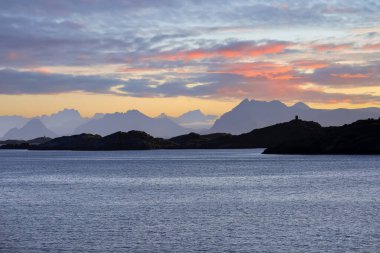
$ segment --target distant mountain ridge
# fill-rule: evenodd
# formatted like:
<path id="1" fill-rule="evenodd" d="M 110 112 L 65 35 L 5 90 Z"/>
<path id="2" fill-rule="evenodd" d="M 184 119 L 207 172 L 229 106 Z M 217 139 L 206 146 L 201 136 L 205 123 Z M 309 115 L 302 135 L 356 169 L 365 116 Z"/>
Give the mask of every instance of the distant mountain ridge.
<path id="1" fill-rule="evenodd" d="M 351 123 L 357 120 L 371 118 L 378 118 L 380 115 L 380 108 L 346 109 L 341 109 L 327 110 L 310 108 L 306 103 L 298 102 L 290 107 L 279 101 L 261 101 L 245 99 L 234 108 L 217 119 L 216 115 L 206 115 L 199 109 L 187 112 L 177 117 L 172 117 L 163 113 L 157 117 L 150 117 L 136 110 L 131 110 L 125 113 L 97 113 L 91 118 L 82 117 L 78 111 L 74 109 L 65 109 L 53 114 L 35 117 L 35 119 L 39 119 L 44 126 L 40 128 L 46 128 L 58 136 L 86 133 L 99 134 L 103 136 L 119 131 L 127 132 L 131 130 L 143 131 L 157 137 L 171 137 L 193 132 L 205 134 L 220 133 L 242 134 L 252 130 L 291 120 L 297 115 L 304 120 L 315 121 L 319 123 L 323 126 L 336 126 Z M 0 138 L 4 140 L 11 135 L 3 136 L 12 129 L 12 138 L 23 139 L 22 135 L 16 137 L 16 133 L 22 133 L 15 130 L 21 128 L 32 119 L 19 116 L 0 116 Z"/>
<path id="2" fill-rule="evenodd" d="M 336 126 L 351 123 L 357 120 L 371 118 L 378 118 L 380 115 L 380 108 L 346 109 L 335 109 L 331 110 L 319 109 L 314 109 L 301 102 L 296 103 L 292 106 L 288 106 L 279 101 L 271 101 L 269 102 L 244 99 L 243 101 L 230 111 L 222 115 L 206 133 L 224 133 L 239 134 L 251 131 L 251 130 L 268 126 L 278 123 L 288 121 L 292 119 L 297 115 L 304 120 L 315 121 L 319 123 L 323 126 Z"/>
<path id="3" fill-rule="evenodd" d="M 46 150 L 132 150 L 155 149 L 230 149 L 253 148 L 267 148 L 263 153 L 272 154 L 380 154 L 380 119 L 370 119 L 357 121 L 351 124 L 337 127 L 323 127 L 315 122 L 296 119 L 290 121 L 277 124 L 263 128 L 253 130 L 247 133 L 239 135 L 223 134 L 224 133 L 203 135 L 192 133 L 174 137 L 169 139 L 157 138 L 141 131 L 117 132 L 107 136 L 103 137 L 99 135 L 85 134 L 61 137 L 48 141 L 38 145 L 30 146 L 31 149 Z M 16 143 L 12 148 L 18 148 Z M 18 144 L 20 148 L 23 148 L 22 144 Z"/>
<path id="4" fill-rule="evenodd" d="M 122 131 L 139 130 L 147 132 L 157 136 L 169 137 L 190 132 L 191 130 L 184 126 L 189 125 L 195 129 L 200 128 L 204 130 L 211 126 L 216 116 L 210 115 L 205 115 L 199 110 L 195 110 L 184 114 L 179 117 L 174 117 L 164 116 L 155 118 L 149 117 L 136 110 L 131 110 L 126 113 L 97 113 L 91 118 L 82 117 L 78 111 L 74 109 L 65 109 L 50 115 L 44 115 L 33 118 L 32 119 L 38 119 L 46 128 L 55 134 L 54 136 L 70 135 L 83 132 L 105 135 L 118 131 Z M 19 139 L 23 139 L 25 135 L 15 129 L 21 129 L 25 124 L 31 120 L 30 118 L 26 118 L 19 116 L 0 116 L 0 139 L 6 139 L 10 137 Z M 7 134 L 11 129 L 12 131 Z"/>
<path id="5" fill-rule="evenodd" d="M 190 111 L 183 114 L 177 117 L 173 117 L 169 116 L 164 113 L 160 114 L 157 118 L 167 118 L 173 121 L 181 126 L 186 128 L 197 129 L 207 129 L 211 127 L 214 122 L 217 118 L 217 116 L 215 115 L 206 115 L 199 109 L 196 110 Z"/>
<path id="6" fill-rule="evenodd" d="M 29 121 L 30 119 L 20 116 L 0 116 L 0 137 L 1 137 L 9 131 L 10 129 L 15 128 L 19 128 L 21 127 Z"/>
<path id="7" fill-rule="evenodd" d="M 10 129 L 3 137 L 3 139 L 10 140 L 29 140 L 40 137 L 47 137 L 54 138 L 58 136 L 57 134 L 47 128 L 46 127 L 39 119 L 32 119 L 23 126 L 24 127 Z"/>
<path id="8" fill-rule="evenodd" d="M 4 136 L 2 139 L 6 138 L 4 135 L 10 130 L 14 128 L 21 128 L 28 122 L 33 119 L 39 119 L 43 124 L 47 128 L 58 135 L 67 135 L 72 134 L 73 130 L 85 123 L 88 119 L 81 116 L 77 110 L 73 109 L 65 109 L 50 115 L 46 115 L 38 116 L 33 118 L 29 118 L 18 116 L 0 116 L 0 137 Z"/>
<path id="9" fill-rule="evenodd" d="M 38 117 L 45 126 L 51 130 L 59 135 L 67 135 L 72 134 L 75 129 L 81 125 L 82 125 L 89 120 L 87 118 L 83 118 L 77 110 L 73 109 L 65 109 L 63 110 L 58 112 L 50 115 L 45 115 Z"/>
<path id="10" fill-rule="evenodd" d="M 182 127 L 177 124 L 171 120 L 167 118 L 153 118 L 149 117 L 142 113 L 137 110 L 130 110 L 125 113 L 120 113 L 106 114 L 102 117 L 97 119 L 93 119 L 89 121 L 83 125 L 74 130 L 73 134 L 80 134 L 84 133 L 91 134 L 98 134 L 103 136 L 111 134 L 120 131 L 127 132 L 132 130 L 136 130 L 143 131 L 154 136 L 159 137 L 169 137 L 178 135 L 190 132 L 190 130 Z"/>

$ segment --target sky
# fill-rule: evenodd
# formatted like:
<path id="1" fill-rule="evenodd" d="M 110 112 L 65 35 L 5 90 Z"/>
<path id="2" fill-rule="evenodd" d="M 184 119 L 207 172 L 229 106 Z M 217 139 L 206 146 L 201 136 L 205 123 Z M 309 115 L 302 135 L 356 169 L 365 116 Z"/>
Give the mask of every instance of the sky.
<path id="1" fill-rule="evenodd" d="M 0 115 L 14 115 L 33 116 L 52 113 L 65 108 L 75 108 L 85 116 L 90 116 L 97 112 L 109 113 L 137 109 L 153 117 L 162 112 L 175 116 L 192 109 L 200 109 L 206 113 L 219 115 L 229 110 L 244 98 L 260 100 L 279 100 L 289 104 L 301 101 L 316 108 L 340 108 L 380 107 L 380 1 L 374 0 L 263 0 L 182 0 L 64 0 L 60 1 L 42 0 L 0 0 Z"/>

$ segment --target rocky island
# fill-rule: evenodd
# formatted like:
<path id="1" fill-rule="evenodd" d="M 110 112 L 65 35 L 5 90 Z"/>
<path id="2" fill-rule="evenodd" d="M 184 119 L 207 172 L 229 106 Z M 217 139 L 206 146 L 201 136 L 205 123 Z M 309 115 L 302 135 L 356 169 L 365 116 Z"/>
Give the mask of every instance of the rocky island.
<path id="1" fill-rule="evenodd" d="M 254 130 L 245 134 L 235 135 L 223 133 L 218 133 L 202 135 L 195 133 L 183 135 L 168 139 L 154 137 L 141 131 L 117 132 L 103 137 L 95 134 L 82 134 L 70 136 L 66 136 L 53 139 L 45 139 L 39 142 L 16 142 L 1 146 L 2 149 L 13 148 L 36 150 L 138 150 L 161 149 L 230 149 L 253 148 L 265 148 L 264 154 L 380 154 L 380 119 L 374 119 L 360 120 L 353 123 L 337 127 L 323 127 L 318 123 L 311 121 L 306 121 L 300 120 L 297 116 L 294 120 L 259 129 Z"/>

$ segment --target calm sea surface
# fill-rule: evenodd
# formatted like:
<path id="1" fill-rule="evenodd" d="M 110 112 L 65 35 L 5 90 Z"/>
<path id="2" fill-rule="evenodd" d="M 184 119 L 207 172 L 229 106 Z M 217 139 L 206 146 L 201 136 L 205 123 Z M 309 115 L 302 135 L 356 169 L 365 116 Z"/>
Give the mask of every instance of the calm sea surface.
<path id="1" fill-rule="evenodd" d="M 215 252 L 380 252 L 380 156 L 292 156 L 260 155 L 261 150 L 164 150 L 156 151 L 96 152 L 0 151 L 0 252 Z"/>

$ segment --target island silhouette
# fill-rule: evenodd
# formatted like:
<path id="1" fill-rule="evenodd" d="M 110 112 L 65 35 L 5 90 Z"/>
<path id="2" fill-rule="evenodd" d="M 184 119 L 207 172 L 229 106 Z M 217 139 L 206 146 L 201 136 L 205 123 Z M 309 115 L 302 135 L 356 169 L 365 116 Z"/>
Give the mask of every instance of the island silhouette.
<path id="1" fill-rule="evenodd" d="M 191 133 L 167 139 L 154 137 L 142 131 L 138 131 L 134 130 L 126 132 L 117 132 L 103 137 L 96 134 L 82 134 L 60 137 L 52 139 L 48 138 L 40 138 L 38 142 L 34 141 L 3 143 L 2 149 L 13 148 L 36 150 L 137 150 L 164 149 L 232 149 L 261 148 L 265 149 L 263 154 L 380 154 L 380 119 L 374 119 L 360 120 L 353 123 L 335 127 L 323 127 L 318 123 L 311 121 L 304 121 L 297 115 L 293 120 L 258 129 L 255 129 L 247 133 L 236 135 L 225 133 L 203 134 Z"/>

